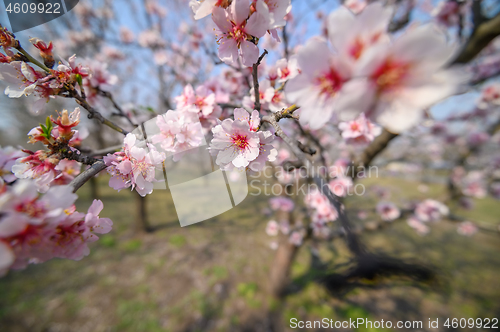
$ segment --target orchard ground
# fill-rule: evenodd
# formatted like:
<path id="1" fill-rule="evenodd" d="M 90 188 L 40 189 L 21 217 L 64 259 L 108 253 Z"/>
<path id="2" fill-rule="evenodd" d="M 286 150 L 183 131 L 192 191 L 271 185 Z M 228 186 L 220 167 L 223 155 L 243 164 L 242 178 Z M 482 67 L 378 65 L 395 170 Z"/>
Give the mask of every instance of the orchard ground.
<path id="1" fill-rule="evenodd" d="M 168 191 L 158 191 L 147 197 L 147 207 L 150 223 L 157 229 L 154 233 L 138 234 L 133 231 L 136 212 L 136 193 L 125 190 L 119 193 L 107 186 L 107 175 L 98 179 L 99 198 L 106 203 L 101 216 L 114 220 L 114 230 L 91 245 L 91 255 L 80 261 L 54 260 L 42 265 L 32 265 L 23 271 L 11 271 L 8 276 L 0 280 L 0 331 L 31 331 L 267 331 L 271 320 L 279 320 L 287 332 L 290 319 L 307 320 L 363 318 L 374 320 L 420 320 L 427 322 L 429 318 L 500 318 L 500 262 L 498 234 L 479 232 L 469 239 L 456 233 L 456 223 L 445 221 L 432 225 L 430 234 L 421 237 L 403 221 L 397 221 L 380 231 L 363 235 L 363 239 L 372 251 L 381 251 L 403 259 L 412 259 L 435 266 L 440 278 L 437 284 L 416 286 L 407 280 L 387 279 L 365 282 L 364 287 L 353 289 L 342 297 L 332 297 L 319 284 L 304 282 L 304 276 L 311 264 L 309 245 L 305 243 L 292 269 L 293 291 L 282 304 L 271 298 L 267 293 L 269 269 L 275 253 L 269 246 L 274 239 L 265 234 L 265 226 L 270 217 L 263 217 L 262 210 L 268 207 L 268 197 L 250 195 L 238 207 L 210 220 L 183 228 L 179 226 Z M 416 189 L 420 182 L 383 177 L 362 180 L 368 191 L 375 186 L 382 185 L 391 192 L 390 200 L 397 204 L 410 199 L 445 198 L 445 185 L 428 184 L 429 190 L 425 195 Z M 500 205 L 490 197 L 475 201 L 477 207 L 470 212 L 460 210 L 460 215 L 498 225 Z M 336 239 L 328 247 L 322 246 L 320 254 L 323 261 L 338 264 L 350 259 L 343 239 Z M 373 207 L 377 201 L 374 195 L 348 197 L 346 208 Z M 92 202 L 88 184 L 79 191 L 78 210 L 85 211 Z M 367 221 L 377 217 L 371 212 Z"/>

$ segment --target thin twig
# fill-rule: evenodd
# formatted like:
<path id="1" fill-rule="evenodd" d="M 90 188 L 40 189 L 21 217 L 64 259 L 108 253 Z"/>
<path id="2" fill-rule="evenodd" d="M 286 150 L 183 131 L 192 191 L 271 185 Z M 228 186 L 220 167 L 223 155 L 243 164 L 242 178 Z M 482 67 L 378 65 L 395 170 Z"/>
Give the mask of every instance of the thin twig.
<path id="1" fill-rule="evenodd" d="M 86 109 L 89 113 L 88 118 L 90 119 L 94 118 L 103 124 L 115 130 L 124 135 L 127 135 L 129 132 L 125 130 L 118 125 L 111 121 L 103 117 L 101 113 L 100 113 L 91 106 L 88 103 L 85 98 L 80 95 L 76 90 L 71 90 L 69 96 L 66 97 L 74 98 L 79 105 Z"/>
<path id="2" fill-rule="evenodd" d="M 255 99 L 254 108 L 259 111 L 261 110 L 260 95 L 259 89 L 258 74 L 258 67 L 260 64 L 265 55 L 269 53 L 266 49 L 262 54 L 258 59 L 258 60 L 253 66 L 252 74 L 253 78 L 254 91 Z"/>
<path id="3" fill-rule="evenodd" d="M 114 108 L 118 111 L 118 115 L 125 118 L 133 128 L 138 127 L 123 110 L 116 102 L 110 92 L 106 91 L 99 90 L 99 93 L 110 100 L 113 105 Z"/>

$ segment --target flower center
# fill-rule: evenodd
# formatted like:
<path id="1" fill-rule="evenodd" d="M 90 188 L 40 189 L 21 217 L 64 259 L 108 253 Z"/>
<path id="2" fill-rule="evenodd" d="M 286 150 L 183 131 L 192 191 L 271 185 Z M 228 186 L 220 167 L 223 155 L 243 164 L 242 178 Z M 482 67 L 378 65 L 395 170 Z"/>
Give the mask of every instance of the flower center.
<path id="1" fill-rule="evenodd" d="M 378 86 L 379 91 L 386 90 L 390 90 L 398 87 L 403 84 L 408 75 L 409 70 L 411 65 L 407 63 L 399 63 L 389 59 L 377 69 L 373 75 L 372 78 Z"/>
<path id="2" fill-rule="evenodd" d="M 199 108 L 201 109 L 202 108 L 205 106 L 206 106 L 205 99 L 200 97 L 197 97 L 196 100 L 195 105 Z"/>
<path id="3" fill-rule="evenodd" d="M 36 204 L 35 200 L 34 200 L 27 203 L 21 203 L 14 209 L 18 212 L 24 213 L 33 218 L 37 218 L 42 216 L 45 212 L 45 210 L 43 206 L 39 204 Z"/>
<path id="4" fill-rule="evenodd" d="M 240 46 L 241 42 L 242 42 L 247 39 L 247 35 L 244 31 L 244 23 L 240 26 L 236 25 L 235 26 L 233 22 L 233 27 L 231 32 L 229 33 L 229 37 L 233 39 L 237 42 L 238 47 Z"/>
<path id="5" fill-rule="evenodd" d="M 237 146 L 238 148 L 242 150 L 246 149 L 247 146 L 248 148 L 249 142 L 248 144 L 248 139 L 246 136 L 242 135 L 233 135 L 232 138 L 233 144 Z"/>
<path id="6" fill-rule="evenodd" d="M 331 67 L 328 72 L 324 73 L 323 75 L 316 78 L 316 84 L 320 91 L 320 95 L 326 95 L 327 99 L 333 97 L 341 88 L 344 82 L 341 76 Z"/>

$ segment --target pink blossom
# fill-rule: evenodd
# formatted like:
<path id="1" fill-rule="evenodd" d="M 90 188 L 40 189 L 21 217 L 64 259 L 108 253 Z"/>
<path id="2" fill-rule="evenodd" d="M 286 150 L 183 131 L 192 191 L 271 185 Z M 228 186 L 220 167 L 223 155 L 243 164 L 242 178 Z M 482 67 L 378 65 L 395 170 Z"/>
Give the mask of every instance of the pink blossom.
<path id="1" fill-rule="evenodd" d="M 285 235 L 288 235 L 290 232 L 290 225 L 288 221 L 286 220 L 282 220 L 279 224 L 279 228 L 281 232 Z"/>
<path id="2" fill-rule="evenodd" d="M 473 223 L 469 221 L 465 221 L 461 223 L 460 224 L 457 229 L 457 232 L 461 235 L 467 236 L 471 236 L 475 234 L 478 230 L 477 226 Z"/>
<path id="3" fill-rule="evenodd" d="M 303 239 L 304 236 L 302 232 L 298 231 L 293 231 L 290 236 L 289 238 L 289 242 L 294 245 L 297 246 L 298 246 L 302 245 Z"/>
<path id="4" fill-rule="evenodd" d="M 250 14 L 250 6 L 247 0 L 233 0 L 230 6 L 225 10 L 220 7 L 213 8 L 213 19 L 219 30 L 219 58 L 224 62 L 231 65 L 236 63 L 239 56 L 244 66 L 250 67 L 257 62 L 259 55 L 259 50 L 256 44 L 250 41 L 254 37 L 258 38 L 262 37 L 265 33 L 269 24 L 269 12 L 262 0 L 257 1 L 256 6 L 256 11 Z"/>
<path id="5" fill-rule="evenodd" d="M 314 210 L 311 218 L 313 222 L 325 222 L 334 221 L 338 218 L 338 214 L 336 210 L 330 203 L 327 197 L 320 193 L 320 191 L 316 188 L 309 191 L 304 200 L 308 207 Z"/>
<path id="6" fill-rule="evenodd" d="M 124 146 L 122 151 L 110 154 L 104 157 L 108 173 L 112 175 L 109 184 L 112 188 L 119 191 L 124 188 L 132 186 L 132 190 L 135 189 L 142 197 L 153 192 L 153 182 L 155 182 L 155 169 L 161 167 L 162 163 L 165 159 L 165 154 L 158 152 L 154 146 L 148 144 L 146 148 L 140 146 L 142 142 L 138 142 L 134 134 L 128 133 L 124 140 Z"/>
<path id="7" fill-rule="evenodd" d="M 285 92 L 289 101 L 300 106 L 300 122 L 304 125 L 308 125 L 313 129 L 319 129 L 331 119 L 335 110 L 340 102 L 339 98 L 343 95 L 343 87 L 345 83 L 351 76 L 351 70 L 349 65 L 341 58 L 333 54 L 328 47 L 326 41 L 316 38 L 312 38 L 303 46 L 298 50 L 296 55 L 298 65 L 301 71 L 299 75 L 289 80 L 285 88 Z"/>
<path id="8" fill-rule="evenodd" d="M 445 26 L 449 27 L 458 25 L 459 22 L 460 6 L 459 2 L 454 1 L 444 0 L 439 3 L 436 8 L 432 11 L 432 15 L 436 20 L 439 23 Z"/>
<path id="9" fill-rule="evenodd" d="M 293 57 L 289 60 L 285 59 L 281 59 L 276 62 L 276 78 L 278 83 L 283 83 L 290 79 L 291 79 L 298 75 L 300 71 L 298 67 L 297 58 Z"/>
<path id="10" fill-rule="evenodd" d="M 486 195 L 486 185 L 484 182 L 484 175 L 479 171 L 471 171 L 463 178 L 461 186 L 462 188 L 462 193 L 467 196 L 478 198 L 484 198 Z"/>
<path id="11" fill-rule="evenodd" d="M 321 221 L 316 221 L 318 222 L 312 222 L 310 225 L 313 230 L 313 235 L 318 238 L 325 238 L 329 236 L 330 234 L 330 229 L 325 223 Z"/>
<path id="12" fill-rule="evenodd" d="M 62 185 L 69 184 L 80 172 L 81 164 L 73 160 L 63 159 L 56 165 L 55 170 L 61 173 L 55 177 L 53 184 L 58 185 Z"/>
<path id="13" fill-rule="evenodd" d="M 99 218 L 98 214 L 102 209 L 102 202 L 95 200 L 87 214 L 76 212 L 73 204 L 76 199 L 76 195 L 72 193 L 73 188 L 69 186 L 60 186 L 52 187 L 44 196 L 39 196 L 32 181 L 20 180 L 0 195 L 0 274 L 5 274 L 8 269 L 22 269 L 29 263 L 40 263 L 56 257 L 78 260 L 90 253 L 86 243 L 96 241 L 97 237 L 92 233 L 106 233 L 110 231 L 112 223 L 108 218 Z"/>
<path id="14" fill-rule="evenodd" d="M 270 205 L 272 210 L 279 210 L 287 212 L 291 212 L 294 208 L 294 204 L 293 200 L 287 197 L 281 196 L 277 197 L 274 197 L 270 199 Z"/>
<path id="15" fill-rule="evenodd" d="M 275 220 L 271 220 L 267 223 L 266 227 L 266 231 L 267 235 L 272 236 L 277 236 L 279 232 L 279 225 Z"/>
<path id="16" fill-rule="evenodd" d="M 420 235 L 424 235 L 428 234 L 430 230 L 429 227 L 419 220 L 417 217 L 413 216 L 407 220 L 407 224 L 412 228 Z"/>
<path id="17" fill-rule="evenodd" d="M 235 167 L 247 167 L 251 161 L 258 157 L 260 148 L 259 138 L 256 132 L 250 130 L 249 124 L 245 121 L 227 119 L 212 129 L 214 136 L 210 146 L 210 150 L 217 154 L 216 164 L 222 168 L 226 168 L 232 165 Z"/>
<path id="18" fill-rule="evenodd" d="M 159 129 L 159 133 L 151 137 L 152 144 L 159 144 L 163 150 L 173 153 L 173 160 L 176 161 L 180 160 L 184 152 L 195 147 L 199 146 L 204 142 L 204 138 L 201 125 L 196 114 L 190 112 L 169 110 L 164 115 L 159 115 L 156 119 L 156 124 Z"/>
<path id="19" fill-rule="evenodd" d="M 340 54 L 344 58 L 352 62 L 360 61 L 365 54 L 370 53 L 372 47 L 388 44 L 389 40 L 387 29 L 392 17 L 392 9 L 389 7 L 385 7 L 380 3 L 377 2 L 367 5 L 360 14 L 356 15 L 342 5 L 338 9 L 331 13 L 328 19 L 328 34 L 333 46 Z"/>
<path id="20" fill-rule="evenodd" d="M 9 63 L 0 63 L 0 79 L 10 84 L 5 90 L 5 94 L 12 98 L 18 98 L 22 96 L 34 95 L 35 100 L 31 105 L 30 111 L 34 114 L 38 114 L 42 110 L 49 98 L 53 98 L 56 93 L 49 85 L 48 80 L 52 77 L 41 71 L 36 71 L 27 63 L 18 61 L 14 61 Z"/>
<path id="21" fill-rule="evenodd" d="M 264 101 L 268 103 L 270 112 L 278 112 L 288 107 L 290 105 L 285 101 L 285 96 L 282 90 L 276 89 L 272 87 L 268 87 L 265 91 L 264 96 Z"/>
<path id="22" fill-rule="evenodd" d="M 195 20 L 198 20 L 212 14 L 214 8 L 217 7 L 227 8 L 229 6 L 230 0 L 190 0 L 189 5 L 193 11 Z"/>
<path id="23" fill-rule="evenodd" d="M 400 217 L 401 214 L 399 209 L 398 209 L 396 205 L 390 202 L 379 202 L 376 207 L 377 213 L 381 216 L 382 220 L 387 221 L 391 221 L 395 220 Z"/>
<path id="24" fill-rule="evenodd" d="M 274 89 L 270 86 L 270 82 L 267 80 L 265 80 L 259 84 L 259 99 L 261 103 L 261 108 L 265 110 L 271 108 L 269 103 L 270 99 L 274 96 Z M 248 95 L 243 98 L 242 104 L 246 109 L 251 110 L 255 109 L 255 95 L 254 90 L 255 89 L 251 88 Z M 266 92 L 269 88 L 273 90 L 268 93 L 268 98 L 266 98 Z"/>
<path id="25" fill-rule="evenodd" d="M 196 102 L 196 98 L 194 90 L 191 84 L 189 84 L 184 87 L 183 92 L 181 95 L 174 98 L 177 104 L 177 108 L 181 110 L 182 110 L 186 109 L 190 107 Z"/>
<path id="26" fill-rule="evenodd" d="M 220 108 L 216 102 L 216 95 L 209 89 L 205 86 L 200 86 L 196 88 L 196 91 L 194 91 L 191 85 L 187 85 L 184 89 L 183 95 L 176 97 L 177 105 L 177 109 L 195 113 L 199 113 L 200 117 L 207 118 L 211 116 L 215 116 L 220 115 Z"/>
<path id="27" fill-rule="evenodd" d="M 431 25 L 425 25 L 405 32 L 389 46 L 384 45 L 378 46 L 361 59 L 355 74 L 360 77 L 349 81 L 344 88 L 345 97 L 339 114 L 340 120 L 350 120 L 362 112 L 368 117 L 392 132 L 398 133 L 408 129 L 420 122 L 424 114 L 424 110 L 439 101 L 456 93 L 466 77 L 459 68 L 443 69 L 454 52 L 454 48 L 447 45 L 446 38 L 438 29 Z"/>
<path id="28" fill-rule="evenodd" d="M 366 144 L 374 140 L 374 138 L 381 134 L 382 128 L 374 124 L 365 117 L 363 112 L 359 117 L 354 120 L 347 122 L 339 122 L 339 128 L 342 132 L 342 136 L 346 141 L 347 143 L 356 144 Z"/>
<path id="29" fill-rule="evenodd" d="M 109 92 L 112 88 L 118 81 L 118 77 L 108 71 L 108 66 L 106 63 L 102 62 L 87 60 L 86 63 L 92 75 L 89 76 L 83 81 L 86 92 L 87 98 L 90 98 L 91 101 L 95 99 L 99 95 L 99 91 Z"/>
<path id="30" fill-rule="evenodd" d="M 30 152 L 28 156 L 17 159 L 15 165 L 12 166 L 12 171 L 17 178 L 22 179 L 34 179 L 38 190 L 43 193 L 49 189 L 50 184 L 54 179 L 58 173 L 55 168 L 59 161 L 59 160 L 48 155 L 51 154 L 45 151 L 39 150 L 34 153 Z"/>
<path id="31" fill-rule="evenodd" d="M 140 46 L 147 48 L 161 48 L 165 47 L 166 43 L 165 41 L 162 37 L 159 31 L 155 29 L 149 29 L 151 30 L 146 30 L 140 33 L 138 37 L 138 42 Z"/>
<path id="32" fill-rule="evenodd" d="M 262 168 L 266 160 L 273 160 L 278 152 L 270 152 L 274 148 L 269 144 L 273 138 L 270 132 L 256 132 L 260 123 L 259 112 L 254 110 L 250 116 L 247 111 L 238 108 L 234 110 L 234 121 L 230 119 L 226 119 L 212 129 L 214 137 L 209 148 L 212 154 L 217 155 L 216 164 L 220 166 L 224 169 L 230 167 L 249 167 L 250 162 L 256 161 L 252 167 L 253 170 L 258 170 Z M 261 154 L 261 159 L 257 160 Z"/>
<path id="33" fill-rule="evenodd" d="M 335 161 L 333 165 L 329 167 L 329 174 L 331 178 L 334 178 L 338 176 L 347 176 L 348 170 L 351 165 L 352 164 L 350 160 L 346 158 L 340 158 Z"/>
<path id="34" fill-rule="evenodd" d="M 13 147 L 9 146 L 2 148 L 0 145 L 0 177 L 4 181 L 8 183 L 12 182 L 17 179 L 17 178 L 12 171 L 12 167 L 16 162 L 16 160 L 22 157 L 26 156 L 26 153 Z"/>
<path id="35" fill-rule="evenodd" d="M 269 131 L 260 131 L 257 132 L 259 139 L 259 154 L 257 158 L 250 162 L 248 168 L 254 171 L 258 171 L 263 170 L 267 161 L 271 162 L 276 161 L 277 151 L 271 143 L 272 143 L 274 139 L 274 135 Z"/>
<path id="36" fill-rule="evenodd" d="M 481 98 L 479 102 L 480 107 L 486 108 L 491 105 L 492 106 L 500 106 L 500 83 L 493 83 L 485 88 L 482 92 Z"/>
<path id="37" fill-rule="evenodd" d="M 443 204 L 437 201 L 430 199 L 426 199 L 417 205 L 415 211 L 415 215 L 420 221 L 425 222 L 432 222 L 440 220 L 442 216 L 448 215 L 449 209 Z"/>
<path id="38" fill-rule="evenodd" d="M 353 13 L 357 14 L 361 12 L 367 5 L 367 2 L 364 0 L 347 0 L 342 4 L 345 6 L 350 9 Z"/>
<path id="39" fill-rule="evenodd" d="M 353 183 L 351 178 L 346 176 L 337 176 L 337 177 L 329 182 L 329 186 L 332 192 L 333 193 L 337 196 L 341 197 L 345 197 L 353 186 Z"/>
<path id="40" fill-rule="evenodd" d="M 270 30 L 285 26 L 286 24 L 286 15 L 292 10 L 291 0 L 263 0 L 265 6 L 266 6 L 269 13 L 269 23 L 268 30 Z M 254 5 L 259 1 L 253 0 Z"/>
<path id="41" fill-rule="evenodd" d="M 129 44 L 135 41 L 135 36 L 133 32 L 128 28 L 126 26 L 122 26 L 121 28 L 120 26 L 120 40 L 124 43 Z"/>

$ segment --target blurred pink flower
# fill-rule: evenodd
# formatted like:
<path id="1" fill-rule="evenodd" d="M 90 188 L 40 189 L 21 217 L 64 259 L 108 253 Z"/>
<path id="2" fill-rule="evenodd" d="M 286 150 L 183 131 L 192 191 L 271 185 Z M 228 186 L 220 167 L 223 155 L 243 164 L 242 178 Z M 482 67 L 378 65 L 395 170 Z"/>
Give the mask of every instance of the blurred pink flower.
<path id="1" fill-rule="evenodd" d="M 457 228 L 457 232 L 461 235 L 467 236 L 471 236 L 475 234 L 478 230 L 477 226 L 473 223 L 469 221 L 465 221 L 461 223 L 460 224 Z"/>
<path id="2" fill-rule="evenodd" d="M 401 213 L 399 209 L 398 209 L 396 205 L 390 202 L 379 202 L 376 207 L 377 213 L 381 216 L 382 220 L 387 221 L 391 221 L 395 220 L 400 217 Z"/>
<path id="3" fill-rule="evenodd" d="M 442 216 L 447 216 L 450 210 L 443 204 L 435 200 L 430 199 L 426 199 L 417 205 L 415 211 L 415 215 L 419 221 L 426 222 L 431 222 L 440 220 Z"/>
<path id="4" fill-rule="evenodd" d="M 272 210 L 279 210 L 287 212 L 289 212 L 293 211 L 294 207 L 294 203 L 292 199 L 282 196 L 278 196 L 280 197 L 274 197 L 269 200 L 270 205 Z"/>

